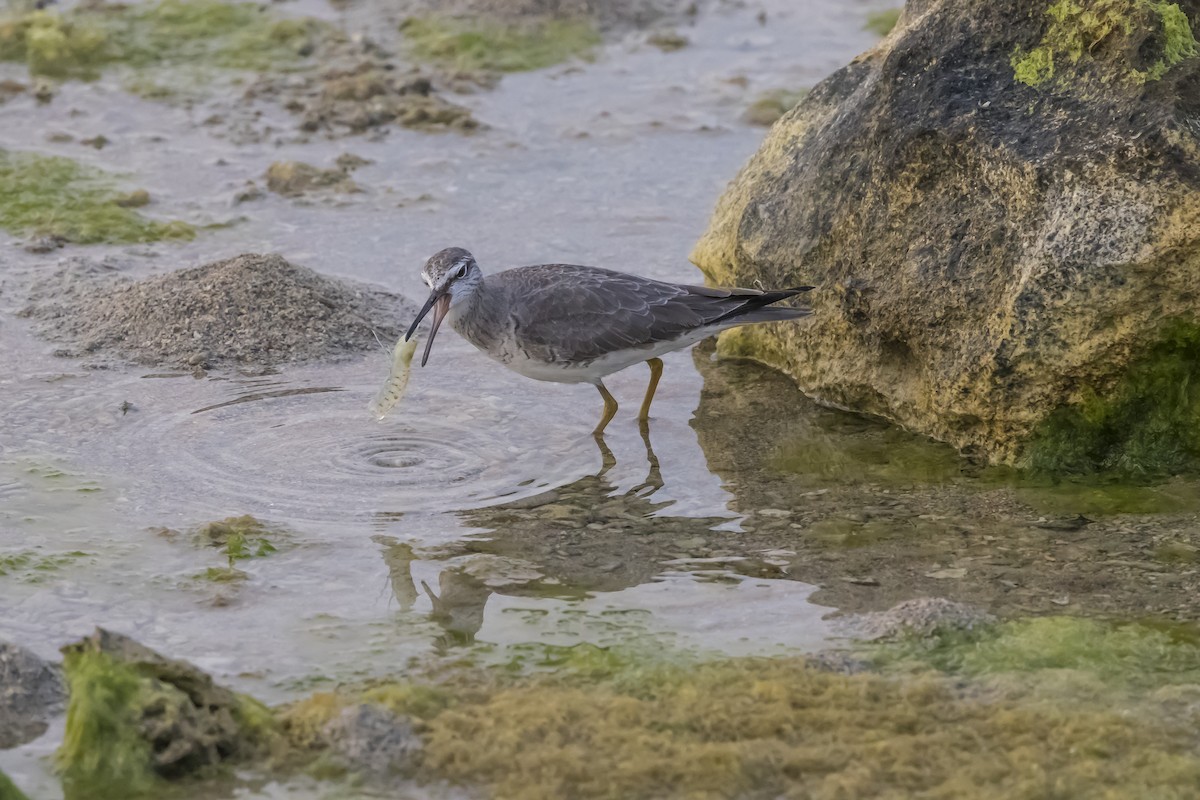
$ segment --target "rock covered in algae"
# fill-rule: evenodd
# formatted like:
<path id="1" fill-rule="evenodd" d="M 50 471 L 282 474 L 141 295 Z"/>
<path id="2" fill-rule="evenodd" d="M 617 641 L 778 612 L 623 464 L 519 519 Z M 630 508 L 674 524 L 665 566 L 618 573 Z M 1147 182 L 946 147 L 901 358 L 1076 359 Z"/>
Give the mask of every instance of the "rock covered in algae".
<path id="1" fill-rule="evenodd" d="M 40 658 L 29 650 L 7 642 L 0 641 L 0 749 L 14 747 L 38 737 L 46 730 L 49 717 L 61 710 L 65 692 L 61 670 L 55 665 Z M 0 790 L 0 797 L 6 796 Z"/>
<path id="2" fill-rule="evenodd" d="M 724 337 L 723 352 L 757 358 L 787 370 L 807 393 L 826 403 L 882 416 L 991 460 L 1063 471 L 1171 472 L 1200 463 L 1199 409 L 1200 323 L 1194 283 L 1200 264 L 1200 64 L 1193 31 L 1200 26 L 1200 4 L 1125 0 L 912 1 L 887 39 L 828 78 L 777 124 L 726 192 L 692 257 L 714 284 L 817 285 L 813 324 L 743 328 Z"/>
<path id="3" fill-rule="evenodd" d="M 160 781 L 200 774 L 212 767 L 265 753 L 273 738 L 274 724 L 269 712 L 254 701 L 215 684 L 210 676 L 185 661 L 169 659 L 122 635 L 98 628 L 92 636 L 64 648 L 64 667 L 69 689 L 66 729 L 57 757 L 67 787 L 86 788 L 89 797 L 130 797 L 151 791 Z"/>
<path id="4" fill-rule="evenodd" d="M 64 355 L 96 354 L 121 357 L 143 364 L 182 369 L 223 366 L 258 368 L 284 363 L 328 359 L 378 348 L 378 340 L 397 337 L 412 307 L 388 292 L 327 277 L 275 255 L 246 254 L 234 258 L 133 282 L 122 282 L 112 269 L 98 269 L 93 262 L 74 262 L 32 287 L 30 305 L 22 313 L 37 319 L 40 333 L 65 343 Z"/>

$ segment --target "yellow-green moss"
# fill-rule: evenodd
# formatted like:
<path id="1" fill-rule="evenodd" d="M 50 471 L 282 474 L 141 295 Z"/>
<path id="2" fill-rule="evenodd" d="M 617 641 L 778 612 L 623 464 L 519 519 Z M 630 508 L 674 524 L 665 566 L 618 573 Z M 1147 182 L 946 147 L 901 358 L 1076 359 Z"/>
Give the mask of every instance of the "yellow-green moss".
<path id="1" fill-rule="evenodd" d="M 1197 43 L 1186 15 L 1176 3 L 1133 0 L 1059 0 L 1046 11 L 1052 21 L 1038 46 L 1028 52 L 1018 46 L 1013 52 L 1011 62 L 1016 80 L 1031 86 L 1038 86 L 1054 78 L 1062 79 L 1070 77 L 1075 69 L 1097 69 L 1097 53 L 1106 52 L 1098 58 L 1108 60 L 1116 78 L 1141 82 L 1160 79 L 1171 67 L 1197 54 Z M 1128 62 L 1134 49 L 1127 40 L 1136 32 L 1149 29 L 1158 35 L 1161 42 L 1160 57 L 1147 69 L 1143 70 Z"/>
<path id="2" fill-rule="evenodd" d="M 519 26 L 508 26 L 491 23 L 464 21 L 434 16 L 409 18 L 402 27 L 411 55 L 419 60 L 435 62 L 468 71 L 491 70 L 506 72 L 529 71 L 551 66 L 575 57 L 588 58 L 600 41 L 599 35 L 590 23 L 580 20 L 557 20 L 541 21 Z"/>
<path id="3" fill-rule="evenodd" d="M 68 77 L 93 78 L 105 64 L 121 63 L 136 67 L 190 64 L 261 71 L 287 69 L 313 48 L 313 40 L 323 25 L 309 19 L 279 19 L 255 3 L 228 3 L 215 0 L 164 0 L 153 5 L 82 7 L 63 12 L 37 11 L 0 19 L 0 60 L 26 62 L 32 74 L 63 78 Z"/>
<path id="4" fill-rule="evenodd" d="M 17 788 L 3 771 L 0 771 L 0 800 L 28 800 L 28 798 Z"/>
<path id="5" fill-rule="evenodd" d="M 868 13 L 864 28 L 882 37 L 888 35 L 896 25 L 902 10 L 901 7 Z"/>
<path id="6" fill-rule="evenodd" d="M 68 19 L 56 12 L 40 10 L 13 18 L 0 19 L 0 60 L 26 62 L 32 74 L 59 78 L 72 77 L 95 77 L 101 67 L 109 58 L 108 37 L 102 29 L 83 20 Z"/>
<path id="7" fill-rule="evenodd" d="M 495 798 L 717 798 L 742 797 L 887 798 L 930 797 L 962 798 L 1182 796 L 1200 782 L 1200 759 L 1191 749 L 1191 733 L 1169 725 L 1150 725 L 1114 713 L 964 699 L 945 681 L 925 676 L 898 681 L 872 676 L 847 676 L 817 670 L 796 659 L 742 659 L 684 667 L 643 668 L 596 683 L 560 676 L 526 680 L 452 706 L 427 722 L 424 766 L 431 776 L 484 785 Z"/>
<path id="8" fill-rule="evenodd" d="M 180 221 L 160 222 L 146 219 L 135 211 L 117 204 L 122 195 L 111 187 L 111 180 L 101 172 L 87 168 L 70 159 L 0 150 L 0 227 L 15 233 L 57 237 L 75 243 L 125 243 L 194 238 L 195 229 Z"/>
<path id="9" fill-rule="evenodd" d="M 1200 470 L 1200 325 L 1186 320 L 1168 323 L 1159 341 L 1137 357 L 1117 385 L 1106 391 L 1084 390 L 1080 402 L 1057 410 L 1041 423 L 1032 437 L 1023 460 L 1035 472 L 1056 475 L 1106 473 L 1128 479 L 1150 479 Z"/>

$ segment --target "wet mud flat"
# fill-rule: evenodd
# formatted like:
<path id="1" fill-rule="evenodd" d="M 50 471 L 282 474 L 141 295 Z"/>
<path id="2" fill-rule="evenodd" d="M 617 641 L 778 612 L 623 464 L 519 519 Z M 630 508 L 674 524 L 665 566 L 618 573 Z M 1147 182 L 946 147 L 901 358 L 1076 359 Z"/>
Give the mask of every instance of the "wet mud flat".
<path id="1" fill-rule="evenodd" d="M 206 4 L 191 18 L 170 3 L 36 23 L 104 49 L 54 67 L 36 50 L 8 63 L 0 148 L 22 154 L 0 163 L 0 175 L 38 200 L 1 213 L 0 341 L 17 366 L 0 377 L 0 602 L 0 638 L 24 647 L 0 650 L 0 719 L 19 719 L 0 767 L 28 797 L 144 796 L 241 797 L 901 797 L 1190 796 L 1197 784 L 1198 485 L 1183 479 L 1150 485 L 1036 481 L 979 466 L 920 436 L 807 402 L 784 375 L 701 348 L 671 357 L 645 437 L 628 414 L 644 388 L 644 370 L 618 374 L 611 385 L 624 406 L 602 448 L 587 435 L 598 412 L 591 388 L 541 386 L 494 368 L 462 342 L 445 335 L 398 410 L 381 425 L 365 412 L 422 289 L 416 270 L 428 254 L 453 243 L 470 247 L 487 269 L 553 259 L 614 266 L 668 280 L 697 281 L 683 254 L 703 229 L 717 194 L 757 145 L 762 128 L 820 78 L 878 40 L 866 27 L 887 4 L 698 4 L 621 2 L 303 3 L 263 9 Z M 250 64 L 227 46 L 238 29 L 270 57 Z M 503 28 L 503 53 L 473 47 L 481 25 Z M 173 56 L 148 47 L 167 33 L 183 44 Z"/>

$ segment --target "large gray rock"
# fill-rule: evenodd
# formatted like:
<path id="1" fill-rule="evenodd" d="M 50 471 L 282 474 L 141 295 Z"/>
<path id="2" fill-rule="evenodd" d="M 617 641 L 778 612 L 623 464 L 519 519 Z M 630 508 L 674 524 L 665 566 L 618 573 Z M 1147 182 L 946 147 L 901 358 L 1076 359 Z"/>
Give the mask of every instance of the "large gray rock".
<path id="1" fill-rule="evenodd" d="M 1153 3 L 1142 0 L 912 0 L 888 38 L 821 83 L 773 128 L 759 151 L 729 187 L 692 258 L 715 284 L 816 285 L 812 324 L 748 327 L 724 335 L 721 352 L 751 356 L 785 369 L 813 397 L 830 404 L 879 415 L 998 462 L 1034 461 L 1081 471 L 1159 458 L 1167 471 L 1200 458 L 1200 434 L 1192 421 L 1200 403 L 1192 376 L 1200 376 L 1197 276 L 1200 272 L 1200 70 L 1192 29 L 1200 29 L 1200 2 Z"/>
<path id="2" fill-rule="evenodd" d="M 61 669 L 55 664 L 43 660 L 30 651 L 16 645 L 0 641 L 0 749 L 15 747 L 37 738 L 46 730 L 50 718 L 62 710 L 65 694 L 65 689 Z"/>

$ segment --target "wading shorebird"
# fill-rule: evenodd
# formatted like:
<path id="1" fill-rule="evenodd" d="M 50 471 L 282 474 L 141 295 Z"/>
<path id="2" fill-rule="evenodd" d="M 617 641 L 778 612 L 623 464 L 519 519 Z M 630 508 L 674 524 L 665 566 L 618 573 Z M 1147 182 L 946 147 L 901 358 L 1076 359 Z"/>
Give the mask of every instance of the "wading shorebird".
<path id="1" fill-rule="evenodd" d="M 445 318 L 462 337 L 487 355 L 520 374 L 538 380 L 568 383 L 592 383 L 604 399 L 603 415 L 593 434 L 599 437 L 619 407 L 601 379 L 637 363 L 646 362 L 652 375 L 639 413 L 639 421 L 646 422 L 663 367 L 660 355 L 687 347 L 721 330 L 747 324 L 793 320 L 812 314 L 808 307 L 768 307 L 814 288 L 807 286 L 775 291 L 712 288 L 663 282 L 600 268 L 563 264 L 549 264 L 520 267 L 485 276 L 472 255 L 463 248 L 447 248 L 433 255 L 422 268 L 422 277 L 432 292 L 404 338 L 409 341 L 423 318 L 432 311 L 431 329 L 420 365 L 427 363 L 435 335 Z"/>

